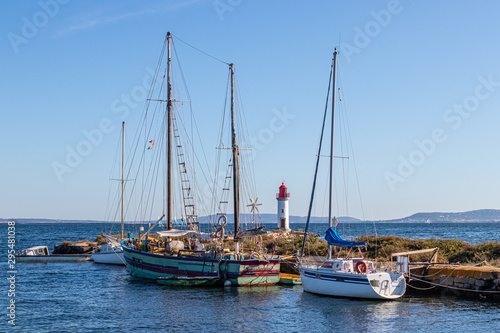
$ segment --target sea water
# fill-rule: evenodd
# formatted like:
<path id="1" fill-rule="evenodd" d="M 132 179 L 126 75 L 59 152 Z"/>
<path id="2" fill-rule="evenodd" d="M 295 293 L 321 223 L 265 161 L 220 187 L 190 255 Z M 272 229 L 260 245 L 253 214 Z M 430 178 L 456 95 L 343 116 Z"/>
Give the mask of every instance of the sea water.
<path id="1" fill-rule="evenodd" d="M 2 254 L 0 293 L 1 307 L 0 332 L 130 332 L 134 331 L 191 332 L 417 332 L 453 332 L 500 331 L 500 304 L 437 296 L 406 296 L 396 301 L 354 300 L 320 296 L 304 292 L 301 286 L 245 287 L 188 288 L 164 286 L 131 277 L 126 267 L 83 263 L 15 263 L 15 274 L 9 273 L 7 240 L 8 231 L 6 223 L 0 226 L 0 250 Z M 377 224 L 377 235 L 391 234 L 412 238 L 455 238 L 474 243 L 497 240 L 500 233 L 500 223 L 451 224 Z M 94 239 L 96 235 L 111 227 L 107 224 L 15 224 L 16 250 L 38 245 L 47 245 L 51 251 L 54 245 L 66 240 Z M 344 238 L 366 234 L 364 225 L 350 225 L 350 235 L 339 226 L 339 231 Z M 15 302 L 15 327 L 9 323 L 9 304 L 13 298 Z M 15 275 L 15 297 L 9 296 L 10 283 L 6 278 Z M 313 223 L 311 231 L 322 235 L 327 226 Z M 294 230 L 305 226 L 292 225 Z"/>

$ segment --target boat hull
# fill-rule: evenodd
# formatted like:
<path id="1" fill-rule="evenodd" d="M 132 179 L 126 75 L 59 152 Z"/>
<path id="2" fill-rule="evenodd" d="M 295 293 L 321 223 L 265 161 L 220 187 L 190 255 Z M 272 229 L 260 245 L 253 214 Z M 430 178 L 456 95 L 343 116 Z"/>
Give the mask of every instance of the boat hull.
<path id="1" fill-rule="evenodd" d="M 279 284 L 284 285 L 300 285 L 302 284 L 300 275 L 283 273 L 280 273 L 280 279 Z"/>
<path id="2" fill-rule="evenodd" d="M 115 252 L 98 252 L 92 253 L 92 259 L 95 263 L 102 264 L 124 265 L 125 265 L 125 260 L 123 252 L 123 250 L 118 250 Z"/>
<path id="3" fill-rule="evenodd" d="M 50 255 L 38 256 L 20 255 L 16 255 L 16 261 L 19 262 L 40 263 L 57 262 L 86 262 L 91 261 L 91 255 L 73 255 L 69 254 L 67 255 Z"/>
<path id="4" fill-rule="evenodd" d="M 265 286 L 277 284 L 280 280 L 280 259 L 258 259 L 238 260 L 222 259 L 220 265 L 220 274 L 224 281 L 229 281 L 232 286 Z"/>
<path id="5" fill-rule="evenodd" d="M 299 267 L 303 287 L 305 291 L 312 293 L 331 296 L 354 298 L 381 299 L 396 299 L 404 295 L 406 288 L 406 283 L 404 277 L 400 274 L 385 272 L 377 272 L 365 274 L 345 273 L 337 272 L 319 267 L 305 267 Z"/>
<path id="6" fill-rule="evenodd" d="M 164 284 L 169 284 L 169 279 L 174 285 L 176 280 L 183 281 L 182 277 L 195 278 L 205 278 L 208 280 L 218 278 L 219 274 L 219 261 L 216 259 L 205 257 L 180 256 L 159 254 L 150 253 L 129 248 L 122 243 L 122 247 L 124 251 L 124 258 L 127 266 L 131 274 L 136 277 L 154 280 Z M 192 284 L 179 282 L 177 285 L 192 285 Z M 197 280 L 192 279 L 193 284 Z"/>
<path id="7" fill-rule="evenodd" d="M 156 280 L 158 284 L 174 286 L 210 286 L 214 284 L 219 281 L 219 276 L 211 277 L 197 277 L 177 276 L 179 277 L 165 278 L 159 278 Z"/>

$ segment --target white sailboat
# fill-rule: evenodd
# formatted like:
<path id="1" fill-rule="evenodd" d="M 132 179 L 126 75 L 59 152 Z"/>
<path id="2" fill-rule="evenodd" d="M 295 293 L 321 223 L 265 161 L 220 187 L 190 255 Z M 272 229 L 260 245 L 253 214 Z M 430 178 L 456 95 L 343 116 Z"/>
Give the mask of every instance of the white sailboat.
<path id="1" fill-rule="evenodd" d="M 101 245 L 100 250 L 92 253 L 92 260 L 96 263 L 102 264 L 106 264 L 125 265 L 125 261 L 123 255 L 123 249 L 120 244 L 119 240 L 108 235 L 103 235 L 106 239 L 106 244 Z"/>
<path id="2" fill-rule="evenodd" d="M 341 297 L 377 299 L 396 299 L 403 296 L 406 290 L 406 281 L 402 274 L 381 271 L 377 271 L 372 261 L 365 260 L 360 249 L 365 243 L 344 240 L 339 236 L 334 227 L 336 219 L 332 217 L 333 164 L 334 155 L 333 150 L 335 103 L 335 92 L 337 57 L 337 49 L 334 50 L 331 70 L 332 98 L 331 145 L 329 158 L 330 162 L 329 211 L 329 227 L 324 238 L 328 241 L 328 255 L 325 261 L 320 265 L 308 264 L 304 255 L 304 251 L 313 202 L 317 176 L 326 116 L 326 110 L 317 158 L 313 185 L 302 250 L 301 252 L 299 269 L 304 291 L 317 294 Z M 331 246 L 345 247 L 350 249 L 345 257 L 332 258 Z M 359 251 L 361 257 L 351 257 L 356 247 Z"/>
<path id="3" fill-rule="evenodd" d="M 106 240 L 106 244 L 101 245 L 100 249 L 92 253 L 92 260 L 96 263 L 103 264 L 126 265 L 123 253 L 123 249 L 121 245 L 119 240 L 108 235 L 102 235 Z M 121 234 L 120 232 L 121 239 L 123 239 L 124 231 L 124 185 L 125 181 L 124 176 L 124 146 L 125 128 L 125 124 L 126 123 L 122 122 L 122 176 L 120 180 L 122 185 L 121 198 Z"/>

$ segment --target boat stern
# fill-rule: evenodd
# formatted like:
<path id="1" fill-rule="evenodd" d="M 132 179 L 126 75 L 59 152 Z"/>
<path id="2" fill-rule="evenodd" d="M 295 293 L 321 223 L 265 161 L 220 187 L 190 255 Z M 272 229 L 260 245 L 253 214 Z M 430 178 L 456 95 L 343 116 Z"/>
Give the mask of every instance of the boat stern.
<path id="1" fill-rule="evenodd" d="M 389 299 L 395 299 L 401 297 L 405 294 L 406 288 L 406 281 L 403 275 L 395 273 L 387 272 L 375 272 L 367 275 L 367 277 L 373 290 L 382 298 Z"/>

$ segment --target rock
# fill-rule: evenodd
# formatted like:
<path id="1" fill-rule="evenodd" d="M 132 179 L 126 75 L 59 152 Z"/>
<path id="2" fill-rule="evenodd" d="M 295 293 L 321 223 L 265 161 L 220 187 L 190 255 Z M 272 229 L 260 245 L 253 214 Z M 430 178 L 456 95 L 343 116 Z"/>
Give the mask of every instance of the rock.
<path id="1" fill-rule="evenodd" d="M 88 240 L 81 240 L 74 243 L 68 241 L 64 241 L 60 244 L 54 246 L 53 254 L 90 254 L 93 250 L 97 248 L 97 244 L 89 242 Z"/>
<path id="2" fill-rule="evenodd" d="M 479 287 L 483 287 L 487 285 L 487 281 L 478 279 L 475 282 L 475 286 Z"/>

